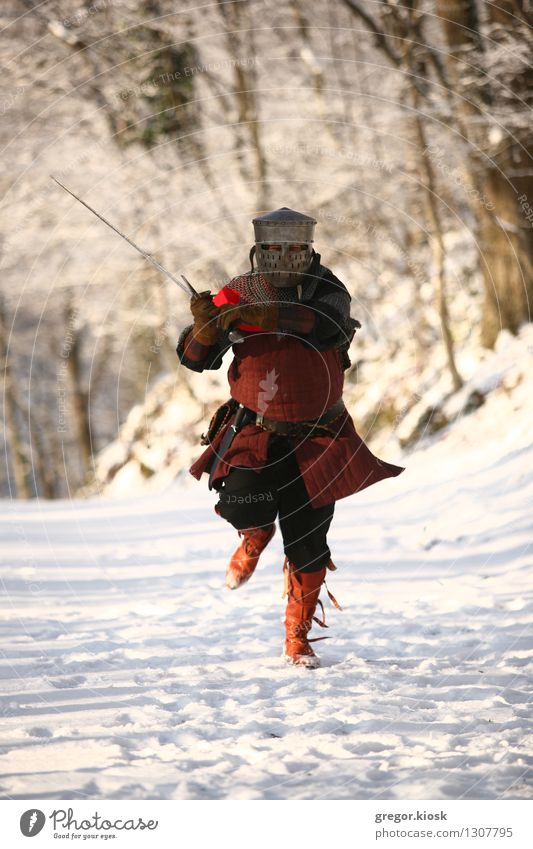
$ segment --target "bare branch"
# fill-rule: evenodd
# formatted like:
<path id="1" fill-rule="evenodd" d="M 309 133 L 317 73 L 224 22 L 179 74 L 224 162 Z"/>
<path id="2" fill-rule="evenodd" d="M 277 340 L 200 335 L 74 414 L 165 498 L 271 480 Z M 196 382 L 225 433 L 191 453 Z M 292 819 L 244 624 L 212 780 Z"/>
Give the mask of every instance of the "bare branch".
<path id="1" fill-rule="evenodd" d="M 371 15 L 362 8 L 356 0 L 342 0 L 347 7 L 357 16 L 361 18 L 375 36 L 376 45 L 383 50 L 392 63 L 397 67 L 402 66 L 402 59 L 392 49 L 384 31 L 377 23 Z"/>

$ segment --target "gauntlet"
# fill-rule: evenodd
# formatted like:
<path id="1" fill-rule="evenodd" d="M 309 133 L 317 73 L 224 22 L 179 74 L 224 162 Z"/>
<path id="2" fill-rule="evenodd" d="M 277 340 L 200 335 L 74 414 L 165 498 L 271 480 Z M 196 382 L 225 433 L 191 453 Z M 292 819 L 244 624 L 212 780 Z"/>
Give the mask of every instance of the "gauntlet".
<path id="1" fill-rule="evenodd" d="M 201 292 L 190 300 L 190 308 L 194 321 L 193 327 L 191 332 L 194 339 L 202 345 L 209 346 L 216 343 L 218 334 L 216 317 L 219 311 L 212 301 L 211 292 Z"/>
<path id="2" fill-rule="evenodd" d="M 218 327 L 226 331 L 233 325 L 245 324 L 255 326 L 268 331 L 275 331 L 278 329 L 279 307 L 278 303 L 259 303 L 255 304 L 242 304 L 238 305 L 224 304 L 219 307 L 217 323 Z"/>

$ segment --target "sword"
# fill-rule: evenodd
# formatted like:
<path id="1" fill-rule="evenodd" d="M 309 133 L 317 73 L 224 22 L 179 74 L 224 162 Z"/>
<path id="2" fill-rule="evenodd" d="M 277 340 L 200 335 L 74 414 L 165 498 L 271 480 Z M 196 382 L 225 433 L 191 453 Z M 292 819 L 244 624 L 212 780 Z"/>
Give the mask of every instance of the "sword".
<path id="1" fill-rule="evenodd" d="M 166 269 L 150 254 L 141 248 L 126 235 L 99 213 L 85 201 L 68 188 L 52 175 L 50 175 L 54 182 L 84 206 L 111 229 L 121 237 L 153 266 L 161 273 L 171 280 L 187 294 L 191 297 L 197 297 L 198 293 L 184 275 L 181 275 L 183 283 L 175 277 Z M 229 338 L 232 343 L 236 343 L 244 341 L 244 337 L 236 331 L 229 331 Z"/>
<path id="2" fill-rule="evenodd" d="M 51 174 L 51 178 L 63 189 L 83 205 L 104 223 L 120 236 L 159 271 L 170 279 L 184 291 L 191 296 L 198 294 L 187 280 L 183 283 L 177 279 L 158 262 L 152 255 L 145 251 L 136 244 L 126 235 L 99 213 L 85 201 L 64 185 L 55 177 Z"/>

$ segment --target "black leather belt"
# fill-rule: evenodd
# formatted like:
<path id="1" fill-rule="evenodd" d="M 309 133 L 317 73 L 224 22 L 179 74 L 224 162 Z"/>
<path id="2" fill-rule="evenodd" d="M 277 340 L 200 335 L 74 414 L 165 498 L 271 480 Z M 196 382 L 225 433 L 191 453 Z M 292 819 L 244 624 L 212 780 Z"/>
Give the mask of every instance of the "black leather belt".
<path id="1" fill-rule="evenodd" d="M 236 434 L 247 424 L 255 424 L 259 427 L 281 435 L 293 436 L 312 435 L 315 431 L 318 436 L 322 428 L 328 434 L 327 426 L 343 414 L 347 412 L 342 398 L 336 402 L 317 419 L 298 422 L 286 422 L 269 419 L 245 406 L 234 401 L 237 406 L 234 421 L 227 429 L 216 452 L 213 456 L 209 472 L 209 478 L 208 487 L 210 491 L 213 487 L 213 480 L 218 466 L 225 453 L 231 445 Z"/>
<path id="2" fill-rule="evenodd" d="M 323 427 L 329 424 L 339 417 L 345 410 L 345 406 L 342 398 L 336 402 L 323 414 L 316 419 L 299 422 L 286 422 L 269 419 L 262 414 L 249 411 L 252 415 L 251 421 L 259 427 L 284 435 L 289 435 L 296 434 Z"/>

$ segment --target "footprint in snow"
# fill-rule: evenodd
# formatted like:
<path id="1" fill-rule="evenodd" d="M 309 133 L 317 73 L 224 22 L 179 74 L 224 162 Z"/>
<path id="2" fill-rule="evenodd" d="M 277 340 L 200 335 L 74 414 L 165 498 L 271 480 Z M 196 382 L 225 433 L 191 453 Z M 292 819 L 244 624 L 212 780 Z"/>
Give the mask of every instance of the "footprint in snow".
<path id="1" fill-rule="evenodd" d="M 28 729 L 27 734 L 30 736 L 40 738 L 49 738 L 53 736 L 53 732 L 49 728 L 36 726 L 32 728 Z"/>
<path id="2" fill-rule="evenodd" d="M 121 713 L 116 716 L 111 722 L 104 722 L 103 727 L 111 728 L 116 727 L 122 727 L 128 725 L 133 724 L 133 721 L 131 717 L 128 713 Z"/>
<path id="3" fill-rule="evenodd" d="M 78 675 L 76 676 L 66 676 L 61 678 L 53 679 L 49 679 L 49 683 L 54 687 L 58 689 L 62 689 L 75 688 L 81 685 L 86 682 L 85 676 Z"/>

